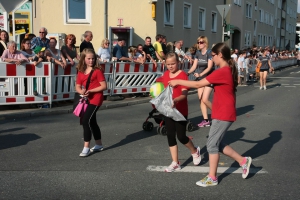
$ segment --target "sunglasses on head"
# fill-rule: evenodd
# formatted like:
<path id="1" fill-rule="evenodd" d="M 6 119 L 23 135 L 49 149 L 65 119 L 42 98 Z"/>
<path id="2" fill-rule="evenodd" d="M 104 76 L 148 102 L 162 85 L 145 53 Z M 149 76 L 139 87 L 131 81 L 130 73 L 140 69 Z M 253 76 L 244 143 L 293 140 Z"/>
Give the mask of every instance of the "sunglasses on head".
<path id="1" fill-rule="evenodd" d="M 204 44 L 206 42 L 200 41 L 196 43 L 200 44 Z"/>

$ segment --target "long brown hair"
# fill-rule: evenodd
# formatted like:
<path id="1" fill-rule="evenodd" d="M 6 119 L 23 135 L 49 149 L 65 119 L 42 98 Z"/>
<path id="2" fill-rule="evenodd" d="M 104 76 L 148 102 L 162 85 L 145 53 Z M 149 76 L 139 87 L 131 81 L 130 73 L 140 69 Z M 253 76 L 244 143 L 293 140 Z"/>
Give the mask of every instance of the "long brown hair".
<path id="1" fill-rule="evenodd" d="M 21 45 L 21 50 L 24 51 L 25 51 L 25 46 L 24 46 L 27 41 L 30 42 L 31 42 L 31 40 L 27 38 L 26 38 L 22 40 Z"/>
<path id="2" fill-rule="evenodd" d="M 234 90 L 236 93 L 236 88 L 238 84 L 238 72 L 236 67 L 235 64 L 234 60 L 231 58 L 231 54 L 230 49 L 225 43 L 218 43 L 212 48 L 212 52 L 214 52 L 216 54 L 222 53 L 222 57 L 229 65 L 231 69 L 234 85 Z"/>
<path id="3" fill-rule="evenodd" d="M 93 66 L 92 65 L 93 70 L 98 69 L 100 69 L 102 71 L 101 65 L 100 67 L 99 63 L 97 59 L 97 56 L 94 50 L 89 48 L 85 48 L 87 49 L 84 49 L 81 53 L 79 62 L 77 66 L 78 71 L 82 72 L 83 74 L 87 67 L 87 66 L 85 62 L 85 58 L 87 54 L 93 54 L 95 60 Z"/>

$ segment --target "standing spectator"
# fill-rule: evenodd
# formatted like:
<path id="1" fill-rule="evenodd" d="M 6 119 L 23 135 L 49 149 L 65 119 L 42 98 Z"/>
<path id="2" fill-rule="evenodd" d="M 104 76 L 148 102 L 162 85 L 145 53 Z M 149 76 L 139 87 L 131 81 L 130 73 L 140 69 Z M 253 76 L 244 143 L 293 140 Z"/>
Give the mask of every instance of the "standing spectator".
<path id="1" fill-rule="evenodd" d="M 101 43 L 101 47 L 99 49 L 97 54 L 98 54 L 100 61 L 105 62 L 109 62 L 111 57 L 110 51 L 109 48 L 110 43 L 108 39 L 106 38 L 104 39 L 103 39 Z"/>
<path id="2" fill-rule="evenodd" d="M 146 54 L 143 50 L 143 48 L 142 44 L 138 44 L 137 49 L 137 50 L 136 54 L 138 58 L 142 60 L 142 62 L 143 64 L 146 60 Z"/>
<path id="3" fill-rule="evenodd" d="M 46 49 L 45 54 L 46 56 L 51 58 L 51 62 L 55 63 L 59 65 L 64 69 L 66 67 L 67 63 L 65 58 L 60 50 L 55 48 L 57 43 L 57 40 L 55 38 L 51 38 L 49 43 L 50 47 L 51 48 Z"/>
<path id="4" fill-rule="evenodd" d="M 93 35 L 91 31 L 85 31 L 84 35 L 84 39 L 80 45 L 80 54 L 85 48 L 89 48 L 94 50 L 93 44 L 91 42 L 93 38 Z"/>
<path id="5" fill-rule="evenodd" d="M 145 46 L 144 44 L 143 49 L 146 54 L 147 63 L 148 62 L 152 61 L 151 60 L 151 58 L 155 60 L 156 61 L 160 60 L 161 62 L 163 61 L 157 53 L 154 47 L 152 46 L 151 41 L 151 37 L 147 36 L 145 39 Z"/>
<path id="6" fill-rule="evenodd" d="M 245 51 L 241 51 L 239 52 L 238 65 L 238 81 L 239 85 L 244 86 L 246 86 L 245 82 L 246 74 L 245 63 L 244 65 L 246 53 Z"/>
<path id="7" fill-rule="evenodd" d="M 7 43 L 7 48 L 9 49 L 4 50 L 4 51 L 1 57 L 3 62 L 16 63 L 14 64 L 19 65 L 23 63 L 24 62 L 28 62 L 29 60 L 21 53 L 22 52 L 17 50 L 17 46 L 15 42 L 13 41 L 11 41 Z"/>
<path id="8" fill-rule="evenodd" d="M 66 36 L 65 43 L 61 48 L 61 51 L 64 57 L 70 62 L 72 66 L 75 64 L 74 60 L 79 60 L 80 57 L 79 56 L 77 53 L 76 47 L 75 46 L 76 42 L 76 38 L 75 35 L 71 34 L 69 34 Z"/>
<path id="9" fill-rule="evenodd" d="M 31 49 L 35 49 L 36 46 L 45 47 L 46 49 L 49 48 L 49 44 L 50 40 L 47 38 L 46 37 L 46 36 L 48 32 L 46 28 L 44 27 L 42 27 L 39 31 L 39 37 L 36 37 L 32 38 L 31 43 Z"/>
<path id="10" fill-rule="evenodd" d="M 8 34 L 5 30 L 1 30 L 0 35 L 0 55 L 1 57 L 4 51 L 5 50 L 7 49 L 7 45 L 9 38 Z"/>
<path id="11" fill-rule="evenodd" d="M 153 45 L 153 46 L 155 49 L 155 50 L 162 59 L 164 59 L 165 55 L 163 51 L 162 45 L 161 43 L 162 39 L 162 35 L 158 34 L 156 37 L 156 41 Z"/>
<path id="12" fill-rule="evenodd" d="M 175 50 L 174 43 L 172 42 L 168 42 L 166 46 L 167 50 L 167 53 L 172 52 L 176 51 Z"/>
<path id="13" fill-rule="evenodd" d="M 193 60 L 195 57 L 197 49 L 194 47 L 190 47 L 186 53 L 185 54 Z"/>
<path id="14" fill-rule="evenodd" d="M 134 60 L 132 58 L 128 58 L 128 57 L 124 51 L 123 47 L 125 44 L 125 40 L 120 38 L 118 38 L 118 41 L 113 50 L 113 57 L 116 57 L 118 62 L 123 61 L 128 61 L 130 62 Z"/>
<path id="15" fill-rule="evenodd" d="M 179 41 L 175 42 L 175 52 L 178 56 L 180 61 L 183 61 L 184 59 L 191 60 L 191 58 L 185 54 L 183 50 L 181 48 L 183 43 L 182 41 Z"/>
<path id="16" fill-rule="evenodd" d="M 33 61 L 34 57 L 35 57 L 35 53 L 34 52 L 31 48 L 31 40 L 27 38 L 25 39 L 23 39 L 21 43 L 21 52 L 29 61 Z"/>
<path id="17" fill-rule="evenodd" d="M 262 57 L 261 55 L 258 59 L 259 62 L 261 62 L 260 73 L 260 90 L 264 89 L 264 90 L 268 89 L 266 87 L 266 81 L 268 70 L 273 69 L 274 69 L 271 64 L 270 58 L 267 55 L 268 51 L 263 49 L 261 52 L 262 52 Z"/>
<path id="18" fill-rule="evenodd" d="M 166 36 L 162 35 L 162 38 L 161 43 L 164 55 L 166 55 L 168 53 L 167 48 L 167 41 Z"/>
<path id="19" fill-rule="evenodd" d="M 78 73 L 76 81 L 76 91 L 81 95 L 88 98 L 89 102 L 88 106 L 85 112 L 82 120 L 82 124 L 84 133 L 84 147 L 82 151 L 79 155 L 81 157 L 85 157 L 89 156 L 90 152 L 98 152 L 103 150 L 101 138 L 101 131 L 97 123 L 96 114 L 99 108 L 102 104 L 104 99 L 103 91 L 107 89 L 107 86 L 105 78 L 101 68 L 98 64 L 97 60 L 97 56 L 94 50 L 86 48 L 82 51 L 80 60 L 78 66 Z M 90 143 L 92 134 L 94 138 L 96 143 L 94 147 L 90 149 Z M 87 83 L 88 78 L 91 73 L 90 83 L 87 89 L 85 88 Z"/>

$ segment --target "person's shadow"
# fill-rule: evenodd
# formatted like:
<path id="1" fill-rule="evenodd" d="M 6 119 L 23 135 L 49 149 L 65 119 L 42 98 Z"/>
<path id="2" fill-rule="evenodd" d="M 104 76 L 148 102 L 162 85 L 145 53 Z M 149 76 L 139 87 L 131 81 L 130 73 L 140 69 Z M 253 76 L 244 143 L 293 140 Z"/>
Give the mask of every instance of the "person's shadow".
<path id="1" fill-rule="evenodd" d="M 238 139 L 241 141 L 249 143 L 256 143 L 256 145 L 255 146 L 244 153 L 241 155 L 245 156 L 249 156 L 253 159 L 258 158 L 258 157 L 269 153 L 274 145 L 278 142 L 279 142 L 282 137 L 282 132 L 280 131 L 272 131 L 267 138 L 261 140 L 255 141 L 243 139 Z M 231 167 L 219 176 L 219 182 L 224 178 L 230 174 L 227 172 L 232 172 L 232 169 L 229 169 L 232 167 L 238 168 L 240 167 L 238 163 L 234 161 L 234 163 L 230 166 Z M 262 167 L 256 167 L 258 169 L 253 173 L 249 173 L 248 177 L 246 178 L 250 178 L 254 176 Z M 254 164 L 252 162 L 250 169 L 251 171 L 251 167 L 255 167 Z"/>
<path id="2" fill-rule="evenodd" d="M 31 133 L 23 133 L 19 134 L 14 134 L 0 135 L 0 150 L 5 149 L 6 149 L 23 145 L 25 145 L 29 142 L 35 140 L 40 139 L 41 137 L 35 134 Z M 12 129 L 2 130 L 1 129 L 0 134 L 7 132 L 11 132 L 21 130 L 25 128 L 14 128 Z"/>

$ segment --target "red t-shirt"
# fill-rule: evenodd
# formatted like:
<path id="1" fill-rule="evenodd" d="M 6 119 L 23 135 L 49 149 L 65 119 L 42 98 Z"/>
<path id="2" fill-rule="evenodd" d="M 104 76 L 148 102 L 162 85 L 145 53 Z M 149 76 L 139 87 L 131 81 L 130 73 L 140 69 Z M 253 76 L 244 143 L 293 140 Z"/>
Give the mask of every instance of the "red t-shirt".
<path id="1" fill-rule="evenodd" d="M 102 85 L 99 83 L 106 80 L 102 71 L 98 69 L 95 69 L 93 73 L 90 82 L 90 86 L 89 84 L 88 90 L 90 90 L 98 87 Z M 97 106 L 101 106 L 103 102 L 103 92 L 101 91 L 102 92 L 90 93 L 88 97 L 90 104 L 96 105 Z M 81 72 L 78 72 L 76 83 L 85 87 L 86 87 L 86 83 L 88 79 L 89 75 L 90 74 L 85 74 Z"/>
<path id="2" fill-rule="evenodd" d="M 230 67 L 223 67 L 216 70 L 213 73 L 206 77 L 209 83 L 213 84 L 214 86 L 214 95 L 212 105 L 212 119 L 214 119 L 226 121 L 235 121 L 236 119 L 236 110 L 235 106 L 236 102 L 235 97 L 234 84 L 232 75 Z"/>
<path id="3" fill-rule="evenodd" d="M 175 77 L 171 78 L 170 77 L 170 73 L 171 72 L 167 71 L 162 75 L 164 76 L 160 77 L 158 81 L 164 82 L 163 83 L 165 88 L 168 87 L 168 82 L 171 80 L 180 79 L 184 80 L 188 80 L 188 78 L 186 74 L 182 71 Z M 188 116 L 188 107 L 187 98 L 185 98 L 185 99 L 176 103 L 176 109 L 184 116 Z M 184 86 L 178 85 L 177 87 L 173 87 L 173 92 L 172 97 L 173 99 L 181 95 L 183 89 L 187 89 L 189 88 Z M 163 79 L 160 79 L 161 78 Z"/>

